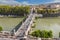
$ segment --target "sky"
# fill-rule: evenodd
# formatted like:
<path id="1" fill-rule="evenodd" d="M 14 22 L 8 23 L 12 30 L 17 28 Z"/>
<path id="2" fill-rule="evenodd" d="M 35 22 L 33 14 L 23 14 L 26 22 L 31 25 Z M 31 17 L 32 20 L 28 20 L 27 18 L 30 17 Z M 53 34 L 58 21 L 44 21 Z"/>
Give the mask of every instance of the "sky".
<path id="1" fill-rule="evenodd" d="M 4 3 L 5 4 L 25 4 L 29 5 L 34 4 L 46 4 L 51 3 L 60 2 L 60 0 L 0 0 L 0 4 Z"/>

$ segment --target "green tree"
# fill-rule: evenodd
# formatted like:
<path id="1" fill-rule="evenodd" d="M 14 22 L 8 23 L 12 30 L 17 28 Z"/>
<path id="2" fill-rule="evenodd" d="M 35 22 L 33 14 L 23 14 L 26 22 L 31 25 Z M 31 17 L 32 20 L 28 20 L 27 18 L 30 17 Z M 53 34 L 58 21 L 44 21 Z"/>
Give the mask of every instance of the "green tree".
<path id="1" fill-rule="evenodd" d="M 47 38 L 52 38 L 53 37 L 52 32 L 53 31 L 48 31 L 44 30 L 40 31 L 41 30 L 37 30 L 33 32 L 32 31 L 31 35 L 36 37 Z"/>
<path id="2" fill-rule="evenodd" d="M 53 37 L 52 32 L 53 31 L 49 31 L 48 33 L 48 37 L 52 38 Z"/>
<path id="3" fill-rule="evenodd" d="M 0 31 L 2 31 L 3 30 L 1 26 L 0 27 Z"/>
<path id="4" fill-rule="evenodd" d="M 18 15 L 23 16 L 25 15 L 23 14 L 28 15 L 30 11 L 30 7 L 26 6 L 25 7 L 21 6 L 14 6 L 16 7 L 10 6 L 0 6 L 0 14 L 7 15 Z"/>
<path id="5" fill-rule="evenodd" d="M 32 34 L 31 35 L 36 37 L 40 37 L 40 30 L 39 30 L 32 32 Z"/>

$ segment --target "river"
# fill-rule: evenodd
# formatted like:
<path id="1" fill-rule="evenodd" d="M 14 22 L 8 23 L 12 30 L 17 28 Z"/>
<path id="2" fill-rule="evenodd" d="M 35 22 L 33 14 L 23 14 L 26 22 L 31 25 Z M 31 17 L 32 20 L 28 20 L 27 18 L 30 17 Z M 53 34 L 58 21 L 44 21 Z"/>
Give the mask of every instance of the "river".
<path id="1" fill-rule="evenodd" d="M 53 32 L 53 37 L 55 38 L 59 38 L 60 26 L 60 17 L 55 17 L 51 18 L 39 18 L 35 20 L 36 22 L 36 28 L 33 30 L 39 30 L 37 29 L 42 30 L 52 30 Z"/>

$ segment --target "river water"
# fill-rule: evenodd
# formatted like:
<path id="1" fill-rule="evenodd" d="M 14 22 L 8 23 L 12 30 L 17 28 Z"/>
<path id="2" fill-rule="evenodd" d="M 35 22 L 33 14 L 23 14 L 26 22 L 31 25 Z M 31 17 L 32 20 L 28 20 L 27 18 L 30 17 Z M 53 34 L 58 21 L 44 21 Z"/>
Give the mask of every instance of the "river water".
<path id="1" fill-rule="evenodd" d="M 25 17 L 21 18 L 0 18 L 0 25 L 3 29 L 3 31 L 9 31 L 9 32 L 19 24 L 24 18 Z"/>
<path id="2" fill-rule="evenodd" d="M 38 30 L 36 29 L 43 30 L 52 30 L 53 34 L 54 39 L 55 38 L 59 38 L 60 26 L 60 18 L 55 18 L 57 17 L 53 18 L 40 18 L 36 19 L 36 28 L 33 30 Z"/>

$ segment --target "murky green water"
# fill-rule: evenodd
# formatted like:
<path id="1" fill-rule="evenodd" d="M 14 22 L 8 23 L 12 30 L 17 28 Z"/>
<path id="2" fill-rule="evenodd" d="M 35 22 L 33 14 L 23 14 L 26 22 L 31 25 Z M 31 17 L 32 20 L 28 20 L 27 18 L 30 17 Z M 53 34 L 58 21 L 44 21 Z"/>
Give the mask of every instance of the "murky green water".
<path id="1" fill-rule="evenodd" d="M 24 19 L 22 18 L 0 18 L 0 26 L 2 26 L 4 32 L 5 31 L 10 31 L 16 26 Z"/>
<path id="2" fill-rule="evenodd" d="M 36 28 L 34 30 L 40 29 L 41 30 L 52 30 L 53 32 L 53 37 L 58 38 L 59 37 L 60 27 L 60 18 L 40 18 L 36 20 Z"/>

